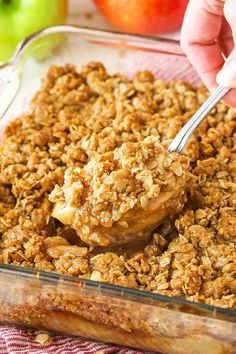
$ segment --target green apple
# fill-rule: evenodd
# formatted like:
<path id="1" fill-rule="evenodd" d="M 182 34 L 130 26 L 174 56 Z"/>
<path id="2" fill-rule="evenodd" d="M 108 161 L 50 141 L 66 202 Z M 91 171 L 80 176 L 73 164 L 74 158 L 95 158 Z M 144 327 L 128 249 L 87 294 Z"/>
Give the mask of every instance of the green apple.
<path id="1" fill-rule="evenodd" d="M 5 61 L 9 59 L 13 53 L 18 42 L 31 33 L 51 25 L 62 24 L 64 23 L 67 13 L 67 0 L 0 0 L 0 61 Z"/>

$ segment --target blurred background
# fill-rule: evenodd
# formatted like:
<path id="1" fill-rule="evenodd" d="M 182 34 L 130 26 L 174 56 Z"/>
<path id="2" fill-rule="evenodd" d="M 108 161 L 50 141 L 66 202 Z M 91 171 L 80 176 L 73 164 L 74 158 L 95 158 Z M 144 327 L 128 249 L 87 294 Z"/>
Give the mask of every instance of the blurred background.
<path id="1" fill-rule="evenodd" d="M 114 30 L 138 34 L 159 35 L 170 38 L 179 39 L 179 31 L 187 4 L 189 0 L 26 0 L 0 0 L 0 61 L 3 62 L 9 60 L 18 42 L 27 36 L 31 33 L 51 25 L 62 24 L 72 24 L 94 28 Z"/>
<path id="2" fill-rule="evenodd" d="M 127 0 L 120 1 L 118 0 L 68 0 L 68 18 L 67 23 L 77 24 L 79 20 L 80 25 L 110 30 L 115 29 L 133 33 L 147 34 L 147 32 L 154 35 L 161 34 L 166 37 L 179 39 L 179 28 L 182 22 L 183 14 L 185 10 L 188 0 Z M 152 28 L 144 28 L 140 26 L 137 20 L 137 14 L 133 13 L 134 6 L 139 13 L 138 17 L 149 23 L 150 19 L 146 13 L 148 8 L 156 20 Z M 119 21 L 121 16 L 120 13 L 127 18 L 129 16 L 131 21 L 127 20 L 127 26 L 126 31 L 123 27 L 123 21 Z M 160 28 L 158 24 L 160 22 L 159 17 L 162 17 L 164 23 Z M 111 22 L 113 17 L 117 18 L 117 23 Z M 176 26 L 173 22 L 172 17 L 176 18 Z M 134 24 L 137 26 L 138 31 L 135 31 Z M 117 13 L 117 5 L 119 5 L 119 13 Z M 105 14 L 104 8 L 108 8 Z M 109 17 L 109 12 L 111 13 L 110 18 Z"/>

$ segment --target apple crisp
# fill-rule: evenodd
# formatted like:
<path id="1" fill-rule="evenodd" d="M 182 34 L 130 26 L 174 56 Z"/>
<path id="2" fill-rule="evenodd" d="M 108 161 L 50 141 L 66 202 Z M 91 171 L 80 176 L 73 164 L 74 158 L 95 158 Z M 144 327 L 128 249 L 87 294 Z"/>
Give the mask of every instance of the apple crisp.
<path id="1" fill-rule="evenodd" d="M 100 154 L 92 158 L 82 169 L 78 167 L 68 168 L 65 172 L 65 180 L 62 187 L 57 186 L 49 196 L 49 200 L 56 203 L 52 215 L 64 224 L 72 226 L 84 242 L 93 246 L 107 246 L 111 244 L 120 244 L 129 242 L 148 236 L 167 216 L 179 214 L 182 210 L 186 201 L 186 193 L 191 181 L 191 175 L 187 172 L 188 168 L 187 158 L 176 153 L 168 154 L 155 137 L 147 137 L 142 142 L 130 143 L 125 143 L 120 147 L 111 152 Z"/>
<path id="2" fill-rule="evenodd" d="M 236 260 L 235 253 L 236 231 L 236 114 L 222 103 L 218 104 L 200 126 L 186 147 L 183 157 L 174 156 L 163 175 L 149 165 L 145 157 L 153 153 L 154 161 L 165 154 L 165 150 L 179 130 L 208 96 L 205 88 L 195 88 L 181 81 L 165 82 L 155 79 L 149 71 L 137 72 L 131 81 L 120 74 L 109 75 L 101 63 L 89 63 L 78 72 L 71 64 L 60 67 L 51 67 L 42 81 L 41 87 L 32 100 L 29 110 L 7 126 L 0 149 L 0 222 L 1 244 L 0 262 L 86 278 L 158 293 L 227 308 L 236 308 Z M 120 227 L 127 232 L 124 216 L 126 212 L 144 211 L 147 206 L 146 195 L 158 195 L 165 186 L 165 173 L 176 182 L 173 192 L 178 193 L 178 183 L 183 183 L 186 191 L 182 197 L 180 208 L 173 204 L 173 213 L 152 231 L 150 239 L 130 251 L 133 245 L 92 249 L 80 240 L 71 226 L 62 224 L 60 220 L 80 230 L 82 221 L 72 215 L 72 221 L 66 222 L 60 218 L 68 217 L 64 211 L 58 218 L 58 206 L 65 206 L 86 208 L 95 205 L 100 209 L 95 216 L 86 209 L 86 216 L 93 217 L 94 228 L 98 222 L 103 227 L 121 221 Z M 126 191 L 126 178 L 130 178 L 135 187 L 135 203 L 132 207 L 132 191 Z M 115 196 L 109 193 L 109 183 L 113 183 L 121 198 L 112 200 Z M 127 157 L 133 150 L 136 157 L 123 169 Z M 93 193 L 84 187 L 88 181 L 93 188 Z M 187 169 L 190 160 L 188 170 L 194 178 L 189 181 Z M 133 162 L 138 169 L 131 175 Z M 122 186 L 116 176 L 121 174 Z M 109 208 L 111 199 L 115 210 Z M 80 237 L 87 242 L 87 235 Z M 98 243 L 93 238 L 90 244 Z M 106 197 L 109 203 L 103 203 Z M 86 231 L 88 225 L 83 222 Z M 104 185 L 105 189 L 98 189 Z"/>

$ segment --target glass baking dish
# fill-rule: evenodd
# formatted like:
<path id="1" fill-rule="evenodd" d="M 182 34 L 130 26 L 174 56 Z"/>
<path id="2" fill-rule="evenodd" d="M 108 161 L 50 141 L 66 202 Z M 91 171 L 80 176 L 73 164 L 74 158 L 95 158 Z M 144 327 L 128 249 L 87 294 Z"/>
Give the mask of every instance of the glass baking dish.
<path id="1" fill-rule="evenodd" d="M 236 353 L 236 311 L 225 309 L 142 291 L 72 277 L 4 264 L 0 264 L 0 321 L 10 323 L 31 326 L 53 331 L 82 336 L 100 341 L 132 347 L 155 352 L 173 354 L 183 353 L 202 354 L 217 354 Z M 8 122 L 27 109 L 27 105 L 34 92 L 39 88 L 41 77 L 52 64 L 61 65 L 72 63 L 79 68 L 90 61 L 102 61 L 110 73 L 120 72 L 131 77 L 138 70 L 150 69 L 157 76 L 169 81 L 173 79 L 182 79 L 195 85 L 199 84 L 200 80 L 180 48 L 179 42 L 158 38 L 142 37 L 69 26 L 58 26 L 43 30 L 25 39 L 18 47 L 10 62 L 0 66 L 0 97 L 1 135 Z"/>

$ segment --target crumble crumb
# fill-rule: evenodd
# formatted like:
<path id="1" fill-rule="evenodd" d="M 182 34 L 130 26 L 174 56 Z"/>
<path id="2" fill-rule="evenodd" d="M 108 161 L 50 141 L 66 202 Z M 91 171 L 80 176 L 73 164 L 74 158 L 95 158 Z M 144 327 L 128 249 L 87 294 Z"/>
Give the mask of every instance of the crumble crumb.
<path id="1" fill-rule="evenodd" d="M 52 338 L 47 334 L 45 333 L 39 333 L 41 334 L 37 334 L 37 336 L 35 338 L 36 342 L 42 345 L 43 346 L 48 346 L 52 344 L 53 342 Z"/>

